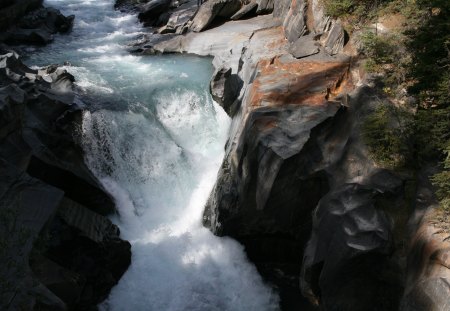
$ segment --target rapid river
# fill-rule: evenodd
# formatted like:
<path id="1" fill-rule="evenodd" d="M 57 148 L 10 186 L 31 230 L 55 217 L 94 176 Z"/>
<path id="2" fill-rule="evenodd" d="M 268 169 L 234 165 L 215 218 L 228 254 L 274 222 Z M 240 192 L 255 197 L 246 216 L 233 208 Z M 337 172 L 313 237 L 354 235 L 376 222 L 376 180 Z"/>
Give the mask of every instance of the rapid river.
<path id="1" fill-rule="evenodd" d="M 113 9 L 113 0 L 46 0 L 45 5 L 58 8 L 66 15 L 76 15 L 73 31 L 66 35 L 57 35 L 53 43 L 43 48 L 27 48 L 26 63 L 31 66 L 70 63 L 65 68 L 76 77 L 77 94 L 89 106 L 83 118 L 83 145 L 86 155 L 86 162 L 116 201 L 119 214 L 111 218 L 121 229 L 122 237 L 132 242 L 132 264 L 106 301 L 99 306 L 101 310 L 139 311 L 144 310 L 167 311 L 185 310 L 200 311 L 251 311 L 278 310 L 278 295 L 262 279 L 253 264 L 249 263 L 242 246 L 230 238 L 218 238 L 201 225 L 202 212 L 222 160 L 230 122 L 226 114 L 210 97 L 208 85 L 213 70 L 210 59 L 190 56 L 152 56 L 142 57 L 130 55 L 126 49 L 126 44 L 142 35 L 143 30 L 134 15 L 118 12 Z"/>

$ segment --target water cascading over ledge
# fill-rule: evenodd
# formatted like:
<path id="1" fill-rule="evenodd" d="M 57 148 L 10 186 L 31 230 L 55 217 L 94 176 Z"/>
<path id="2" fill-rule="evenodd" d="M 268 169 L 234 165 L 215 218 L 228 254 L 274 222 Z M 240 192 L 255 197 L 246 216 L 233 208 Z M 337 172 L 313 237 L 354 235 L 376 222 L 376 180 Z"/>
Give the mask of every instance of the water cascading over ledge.
<path id="1" fill-rule="evenodd" d="M 76 18 L 72 33 L 64 37 L 56 37 L 53 46 L 38 48 L 28 57 L 27 62 L 34 65 L 71 61 L 66 69 L 75 76 L 77 90 L 86 105 L 82 123 L 82 143 L 87 164 L 115 200 L 119 212 L 112 220 L 121 228 L 121 236 L 132 243 L 132 262 L 129 269 L 109 297 L 100 307 L 107 310 L 146 309 L 150 306 L 155 310 L 275 310 L 279 307 L 276 293 L 264 283 L 255 268 L 248 262 L 241 246 L 231 239 L 214 237 L 201 223 L 203 209 L 221 161 L 229 124 L 229 119 L 223 110 L 213 102 L 207 90 L 212 71 L 210 60 L 193 57 L 142 57 L 129 55 L 125 48 L 125 43 L 139 35 L 142 31 L 134 16 L 112 10 L 112 1 L 79 2 L 69 1 L 47 1 L 46 5 L 54 5 L 67 14 L 76 8 Z"/>

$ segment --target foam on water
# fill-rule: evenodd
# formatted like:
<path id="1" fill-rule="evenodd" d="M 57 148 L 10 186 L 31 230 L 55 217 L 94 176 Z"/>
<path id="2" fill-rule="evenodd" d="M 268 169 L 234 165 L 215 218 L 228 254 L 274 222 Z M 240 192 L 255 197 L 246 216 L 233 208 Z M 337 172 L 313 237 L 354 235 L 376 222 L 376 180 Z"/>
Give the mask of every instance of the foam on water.
<path id="1" fill-rule="evenodd" d="M 120 214 L 112 219 L 121 229 L 122 237 L 132 242 L 132 264 L 106 301 L 100 305 L 100 310 L 146 310 L 167 311 L 186 310 L 203 311 L 224 310 L 243 311 L 278 310 L 278 295 L 262 281 L 254 266 L 248 262 L 242 246 L 232 239 L 216 237 L 201 225 L 202 212 L 221 163 L 230 122 L 224 111 L 213 102 L 207 90 L 212 71 L 210 60 L 187 56 L 141 57 L 129 55 L 124 47 L 127 41 L 138 37 L 143 32 L 134 16 L 113 11 L 113 0 L 48 0 L 45 4 L 61 9 L 64 14 L 76 14 L 74 31 L 66 36 L 57 36 L 52 46 L 34 49 L 26 61 L 31 65 L 42 65 L 70 61 L 72 65 L 66 67 L 76 78 L 79 94 L 90 105 L 83 118 L 83 141 L 87 164 L 115 199 Z"/>

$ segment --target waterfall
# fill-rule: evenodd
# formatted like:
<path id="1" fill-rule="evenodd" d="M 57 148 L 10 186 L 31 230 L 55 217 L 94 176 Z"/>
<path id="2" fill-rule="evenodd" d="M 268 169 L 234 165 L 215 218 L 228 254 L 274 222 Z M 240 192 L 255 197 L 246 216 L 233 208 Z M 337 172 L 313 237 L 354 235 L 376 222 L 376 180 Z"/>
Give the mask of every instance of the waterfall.
<path id="1" fill-rule="evenodd" d="M 106 301 L 100 305 L 100 310 L 144 310 L 167 311 L 183 310 L 224 311 L 278 310 L 278 297 L 274 290 L 265 284 L 254 266 L 248 262 L 243 247 L 231 238 L 218 238 L 201 225 L 202 212 L 222 160 L 230 122 L 229 118 L 219 106 L 213 102 L 207 90 L 212 71 L 211 60 L 190 56 L 162 56 L 142 57 L 129 55 L 125 47 L 126 43 L 141 36 L 143 31 L 135 16 L 115 11 L 112 0 L 48 0 L 44 4 L 60 9 L 63 13 L 76 15 L 74 30 L 68 35 L 57 36 L 54 43 L 46 47 L 29 49 L 28 64 L 39 66 L 52 63 L 70 62 L 66 69 L 74 75 L 79 95 L 89 107 L 84 113 L 82 130 L 83 146 L 86 156 L 85 161 L 116 201 L 119 214 L 111 218 L 121 229 L 122 237 L 132 242 L 132 264 Z"/>

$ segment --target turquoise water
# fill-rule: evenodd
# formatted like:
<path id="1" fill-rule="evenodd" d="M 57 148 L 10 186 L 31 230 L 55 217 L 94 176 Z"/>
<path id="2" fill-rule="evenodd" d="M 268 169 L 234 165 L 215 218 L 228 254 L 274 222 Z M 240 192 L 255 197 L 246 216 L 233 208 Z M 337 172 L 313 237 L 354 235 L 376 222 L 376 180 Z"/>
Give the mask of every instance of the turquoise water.
<path id="1" fill-rule="evenodd" d="M 68 61 L 71 65 L 65 68 L 76 77 L 77 92 L 89 108 L 83 115 L 83 147 L 86 153 L 85 161 L 115 199 L 120 213 L 112 219 L 121 229 L 122 237 L 132 242 L 132 265 L 106 301 L 100 305 L 100 310 L 146 310 L 165 311 L 186 310 L 203 311 L 222 310 L 245 311 L 278 310 L 278 298 L 275 292 L 262 281 L 255 268 L 246 258 L 243 247 L 232 239 L 216 237 L 201 225 L 202 212 L 222 161 L 230 120 L 220 107 L 211 100 L 207 86 L 212 73 L 211 59 L 188 56 L 163 56 L 141 57 L 130 55 L 126 50 L 126 43 L 143 35 L 135 16 L 113 11 L 113 0 L 47 0 L 46 5 L 56 7 L 66 14 L 76 14 L 75 25 L 71 34 L 57 36 L 51 45 L 41 48 L 28 48 L 27 64 L 38 66 Z"/>

